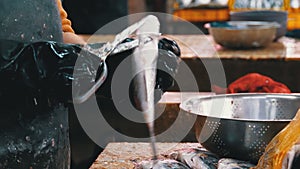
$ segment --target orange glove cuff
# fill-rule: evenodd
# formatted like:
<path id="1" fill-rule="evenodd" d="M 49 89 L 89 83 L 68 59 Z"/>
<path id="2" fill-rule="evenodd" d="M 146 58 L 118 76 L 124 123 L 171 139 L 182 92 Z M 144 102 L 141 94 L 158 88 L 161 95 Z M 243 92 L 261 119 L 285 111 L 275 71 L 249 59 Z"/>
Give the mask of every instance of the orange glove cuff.
<path id="1" fill-rule="evenodd" d="M 65 32 L 69 32 L 74 33 L 74 31 L 71 26 L 71 22 L 68 18 L 67 20 L 67 12 L 63 9 L 62 4 L 60 0 L 57 0 L 58 11 L 59 9 L 62 25 L 62 31 Z"/>

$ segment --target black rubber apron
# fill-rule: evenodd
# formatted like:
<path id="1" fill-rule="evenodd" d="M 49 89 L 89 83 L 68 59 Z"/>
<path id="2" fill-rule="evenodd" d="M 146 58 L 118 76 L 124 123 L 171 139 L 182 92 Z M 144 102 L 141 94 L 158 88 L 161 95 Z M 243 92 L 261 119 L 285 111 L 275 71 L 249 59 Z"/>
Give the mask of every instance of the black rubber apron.
<path id="1" fill-rule="evenodd" d="M 49 71 L 55 69 L 60 65 L 53 61 L 57 61 L 57 52 L 51 51 L 50 44 L 42 44 L 38 43 L 32 44 L 29 42 L 46 41 L 55 41 L 62 42 L 62 37 L 61 24 L 55 0 L 1 0 L 0 3 L 1 8 L 0 13 L 0 80 L 1 78 L 0 96 L 0 169 L 42 169 L 46 168 L 51 169 L 69 169 L 70 161 L 69 132 L 68 134 L 68 109 L 64 102 L 56 96 L 50 97 L 51 93 L 46 89 L 62 81 L 57 80 L 51 84 L 44 81 L 50 78 Z M 27 43 L 18 43 L 15 41 L 25 42 Z M 50 64 L 46 68 L 44 64 Z M 44 83 L 48 85 L 43 87 Z"/>
<path id="2" fill-rule="evenodd" d="M 0 13 L 0 39 L 7 39 L 16 40 L 24 42 L 34 42 L 44 40 L 58 41 L 61 42 L 62 40 L 62 35 L 61 22 L 56 4 L 56 0 L 1 0 L 0 3 L 1 8 Z"/>

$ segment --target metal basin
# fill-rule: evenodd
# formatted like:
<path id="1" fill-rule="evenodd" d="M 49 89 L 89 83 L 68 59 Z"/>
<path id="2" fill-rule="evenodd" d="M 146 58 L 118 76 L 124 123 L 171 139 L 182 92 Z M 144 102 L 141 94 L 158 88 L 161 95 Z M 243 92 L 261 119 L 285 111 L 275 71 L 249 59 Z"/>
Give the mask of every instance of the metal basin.
<path id="1" fill-rule="evenodd" d="M 228 22 L 214 22 L 210 23 L 209 29 L 209 33 L 213 36 L 215 42 L 227 48 L 238 48 L 236 49 L 245 48 L 255 48 L 264 47 L 270 44 L 275 39 L 276 33 L 277 28 L 281 26 L 275 22 L 269 22 L 247 21 L 230 21 Z"/>
<path id="2" fill-rule="evenodd" d="M 266 10 L 251 10 L 249 11 L 244 11 L 234 12 L 230 12 L 230 20 L 233 21 L 261 21 L 276 22 L 281 25 L 279 26 L 281 27 L 277 28 L 275 40 L 285 35 L 287 31 L 287 26 L 288 12 L 284 11 Z"/>
<path id="3" fill-rule="evenodd" d="M 292 94 L 226 94 L 207 97 L 202 97 L 192 98 L 184 102 L 179 106 L 183 110 L 197 115 L 197 119 L 195 125 L 195 130 L 197 139 L 205 148 L 221 157 L 229 157 L 252 162 L 252 163 L 256 164 L 258 160 L 263 153 L 267 144 L 268 144 L 275 135 L 287 125 L 295 115 L 300 105 L 300 95 Z"/>

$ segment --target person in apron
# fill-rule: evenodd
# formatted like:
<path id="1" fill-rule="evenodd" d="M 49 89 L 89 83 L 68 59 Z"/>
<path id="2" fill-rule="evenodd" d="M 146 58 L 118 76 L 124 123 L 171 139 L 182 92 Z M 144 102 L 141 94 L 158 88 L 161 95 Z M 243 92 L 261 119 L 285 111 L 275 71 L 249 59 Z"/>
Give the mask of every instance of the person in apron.
<path id="1" fill-rule="evenodd" d="M 59 66 L 57 62 L 59 57 L 55 56 L 54 50 L 49 50 L 48 46 L 57 44 L 57 46 L 68 47 L 65 43 L 69 43 L 80 44 L 85 43 L 80 37 L 75 34 L 71 26 L 71 22 L 67 18 L 67 13 L 63 10 L 60 0 L 1 0 L 0 3 L 1 8 L 0 13 L 0 40 L 1 62 L 0 77 L 2 80 L 0 103 L 1 110 L 0 117 L 0 137 L 2 138 L 0 142 L 0 168 L 11 168 L 18 169 L 29 168 L 70 169 L 70 152 L 68 114 L 68 108 L 64 100 L 59 98 L 62 94 L 53 96 L 48 94 L 43 84 L 49 78 L 51 70 L 55 69 Z M 52 84 L 48 84 L 47 88 L 51 88 Z M 35 100 L 32 105 L 32 100 Z"/>

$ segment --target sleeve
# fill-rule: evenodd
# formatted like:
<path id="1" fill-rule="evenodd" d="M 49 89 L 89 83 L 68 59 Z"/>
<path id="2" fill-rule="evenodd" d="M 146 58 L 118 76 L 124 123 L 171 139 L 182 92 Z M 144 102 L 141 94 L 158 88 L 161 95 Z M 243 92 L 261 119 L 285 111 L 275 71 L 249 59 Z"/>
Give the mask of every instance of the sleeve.
<path id="1" fill-rule="evenodd" d="M 71 22 L 68 18 L 67 20 L 67 12 L 63 9 L 62 5 L 61 0 L 57 0 L 58 11 L 59 9 L 62 25 L 62 31 L 65 32 L 70 32 L 74 33 L 74 31 L 71 26 Z"/>

